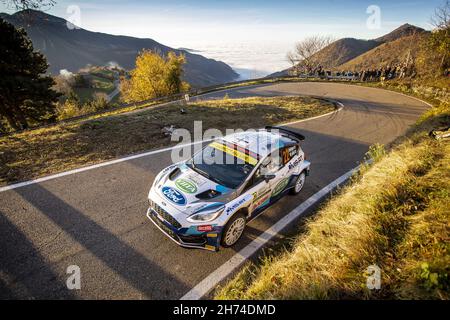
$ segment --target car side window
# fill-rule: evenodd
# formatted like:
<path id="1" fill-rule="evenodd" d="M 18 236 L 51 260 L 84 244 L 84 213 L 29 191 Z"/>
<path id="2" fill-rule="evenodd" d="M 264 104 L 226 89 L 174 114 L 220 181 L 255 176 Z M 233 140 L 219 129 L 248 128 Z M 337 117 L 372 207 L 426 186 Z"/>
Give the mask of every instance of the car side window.
<path id="1" fill-rule="evenodd" d="M 275 153 L 273 153 L 268 157 L 266 158 L 267 162 L 263 168 L 262 173 L 264 175 L 269 175 L 274 174 L 279 170 L 280 166 L 280 165 Z"/>
<path id="2" fill-rule="evenodd" d="M 298 146 L 294 145 L 289 147 L 281 148 L 270 155 L 264 159 L 256 171 L 253 176 L 249 181 L 244 189 L 244 192 L 248 190 L 259 183 L 264 180 L 264 175 L 270 175 L 275 174 L 291 160 L 294 156 L 298 154 Z"/>
<path id="3" fill-rule="evenodd" d="M 255 186 L 264 180 L 264 177 L 267 173 L 267 167 L 272 161 L 271 157 L 266 157 L 268 158 L 264 159 L 249 181 L 244 189 L 244 192 Z"/>

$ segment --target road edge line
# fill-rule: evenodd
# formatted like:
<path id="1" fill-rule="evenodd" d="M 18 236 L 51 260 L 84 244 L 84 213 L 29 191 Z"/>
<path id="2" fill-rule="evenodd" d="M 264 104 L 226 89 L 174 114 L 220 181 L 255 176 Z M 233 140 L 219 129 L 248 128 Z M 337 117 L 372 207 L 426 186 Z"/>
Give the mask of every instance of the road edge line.
<path id="1" fill-rule="evenodd" d="M 38 183 L 54 179 L 61 177 L 78 173 L 90 170 L 97 168 L 115 164 L 139 158 L 147 156 L 154 154 L 165 152 L 173 149 L 186 147 L 205 142 L 209 141 L 207 140 L 200 141 L 178 145 L 170 147 L 148 151 L 141 153 L 109 161 L 103 162 L 89 166 L 79 168 L 67 171 L 62 172 L 55 174 L 35 179 L 13 184 L 0 187 L 0 193 L 29 185 Z"/>
<path id="2" fill-rule="evenodd" d="M 325 196 L 341 184 L 350 178 L 360 167 L 359 165 L 358 167 L 354 168 L 330 183 L 319 191 L 314 194 L 295 208 L 283 218 L 269 228 L 217 269 L 211 273 L 188 292 L 179 299 L 182 300 L 199 300 L 213 290 L 215 287 L 232 273 L 276 235 L 289 225 L 293 221 L 299 217 L 312 206 L 318 202 Z"/>

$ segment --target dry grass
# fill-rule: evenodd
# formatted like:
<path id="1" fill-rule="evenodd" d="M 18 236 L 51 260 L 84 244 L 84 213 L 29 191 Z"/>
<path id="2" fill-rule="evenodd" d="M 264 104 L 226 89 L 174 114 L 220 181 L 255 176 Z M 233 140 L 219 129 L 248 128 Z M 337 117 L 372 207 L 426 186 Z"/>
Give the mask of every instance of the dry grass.
<path id="1" fill-rule="evenodd" d="M 431 110 L 422 118 L 413 132 L 386 155 L 379 147 L 373 147 L 370 153 L 376 160 L 372 166 L 363 168 L 359 175 L 319 210 L 316 216 L 306 224 L 306 232 L 298 235 L 291 249 L 263 258 L 261 264 L 249 264 L 233 279 L 217 292 L 216 299 L 371 299 L 411 298 L 416 299 L 448 299 L 450 286 L 449 226 L 450 210 L 450 141 L 436 141 L 427 136 L 429 128 L 450 124 L 450 111 L 449 106 Z M 381 268 L 382 278 L 381 290 L 370 290 L 366 288 L 367 267 L 375 263 Z"/>
<path id="2" fill-rule="evenodd" d="M 449 107 L 450 105 L 450 94 L 449 90 L 450 86 L 450 79 L 444 78 L 445 77 L 428 78 L 420 77 L 422 78 L 408 79 L 396 79 L 383 82 L 358 82 L 354 84 L 365 86 L 386 89 L 417 97 L 427 101 L 436 106 Z"/>
<path id="3" fill-rule="evenodd" d="M 29 179 L 75 168 L 142 151 L 172 145 L 170 138 L 162 136 L 161 130 L 164 126 L 173 125 L 178 128 L 185 128 L 192 130 L 194 121 L 203 121 L 203 129 L 216 128 L 223 132 L 228 128 L 238 129 L 258 128 L 271 124 L 276 124 L 318 115 L 334 110 L 334 106 L 331 102 L 307 97 L 276 97 L 268 98 L 225 99 L 192 103 L 184 107 L 188 113 L 180 115 L 180 108 L 174 105 L 168 105 L 126 114 L 117 114 L 112 116 L 63 124 L 24 132 L 8 136 L 0 137 L 0 184 L 4 184 Z"/>

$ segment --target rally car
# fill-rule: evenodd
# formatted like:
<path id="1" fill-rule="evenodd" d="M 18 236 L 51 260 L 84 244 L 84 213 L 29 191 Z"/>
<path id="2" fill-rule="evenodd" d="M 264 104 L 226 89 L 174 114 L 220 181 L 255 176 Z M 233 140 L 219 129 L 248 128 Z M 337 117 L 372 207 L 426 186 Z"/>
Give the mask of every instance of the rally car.
<path id="1" fill-rule="evenodd" d="M 302 190 L 311 165 L 306 159 L 299 143 L 305 138 L 300 134 L 281 127 L 268 127 L 258 131 L 237 133 L 215 140 L 207 145 L 190 159 L 167 167 L 156 176 L 148 195 L 149 205 L 147 216 L 164 234 L 183 247 L 198 248 L 217 251 L 220 246 L 229 247 L 237 242 L 245 229 L 246 223 L 287 193 L 297 194 Z"/>

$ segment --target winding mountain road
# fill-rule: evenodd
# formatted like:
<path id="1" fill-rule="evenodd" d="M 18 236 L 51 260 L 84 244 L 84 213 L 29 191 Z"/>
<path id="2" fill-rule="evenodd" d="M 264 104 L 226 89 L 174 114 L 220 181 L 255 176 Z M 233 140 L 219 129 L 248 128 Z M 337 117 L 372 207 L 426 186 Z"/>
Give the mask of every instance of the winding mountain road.
<path id="1" fill-rule="evenodd" d="M 288 195 L 250 223 L 242 239 L 235 248 L 223 249 L 217 253 L 181 248 L 168 239 L 147 220 L 145 213 L 147 206 L 147 193 L 155 175 L 170 162 L 170 151 L 156 152 L 27 185 L 0 191 L 0 298 L 103 299 L 176 299 L 180 298 L 252 240 L 304 201 L 335 179 L 358 165 L 372 143 L 388 143 L 404 133 L 428 107 L 425 103 L 410 97 L 384 90 L 340 84 L 306 83 L 283 83 L 237 88 L 205 95 L 202 99 L 222 97 L 227 93 L 229 97 L 294 95 L 298 94 L 320 96 L 340 101 L 345 107 L 340 111 L 324 117 L 288 125 L 301 131 L 306 137 L 303 146 L 307 159 L 311 161 L 311 174 L 301 194 L 295 197 Z M 78 265 L 81 271 L 81 290 L 67 290 L 67 268 L 71 265 Z"/>

